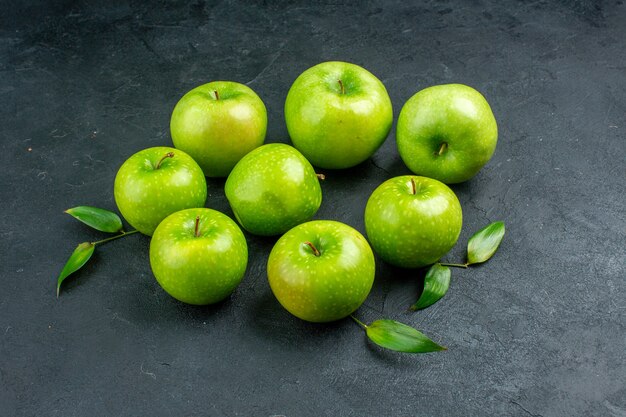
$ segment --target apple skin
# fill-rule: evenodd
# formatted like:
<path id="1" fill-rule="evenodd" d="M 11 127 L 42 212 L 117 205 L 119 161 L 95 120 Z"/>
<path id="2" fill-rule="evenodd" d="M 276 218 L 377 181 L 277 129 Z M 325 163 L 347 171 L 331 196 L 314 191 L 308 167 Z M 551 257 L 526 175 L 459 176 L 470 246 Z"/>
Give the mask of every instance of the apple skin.
<path id="1" fill-rule="evenodd" d="M 236 82 L 224 81 L 215 81 L 196 87 L 184 95 L 174 108 L 170 123 L 171 136 L 175 147 L 186 152 L 196 160 L 207 177 L 226 177 L 238 161 L 246 154 L 264 143 L 267 127 L 267 114 L 265 105 L 256 93 L 245 85 Z"/>
<path id="2" fill-rule="evenodd" d="M 225 193 L 236 218 L 243 228 L 255 235 L 269 236 L 281 234 L 300 223 L 310 220 L 320 207 L 322 199 L 321 187 L 314 169 L 304 156 L 294 148 L 284 144 L 275 143 L 264 145 L 252 151 L 239 162 L 232 171 L 225 184 Z"/>
<path id="3" fill-rule="evenodd" d="M 117 173 L 114 184 L 114 197 L 119 210 L 130 225 L 145 235 L 151 236 L 159 223 L 170 214 L 183 209 L 201 207 L 205 205 L 207 194 L 206 180 L 201 169 L 195 161 L 183 151 L 168 147 L 154 147 L 137 152 L 124 162 Z M 167 153 L 172 153 L 173 157 L 164 157 Z M 161 159 L 161 166 L 156 169 Z"/>
<path id="4" fill-rule="evenodd" d="M 486 99 L 476 90 L 468 86 L 460 84 L 449 84 L 430 87 L 419 91 L 404 104 L 398 119 L 396 137 L 398 151 L 403 161 L 413 173 L 437 179 L 448 184 L 463 182 L 475 176 L 490 159 L 495 151 L 498 133 L 496 120 Z M 444 141 L 448 146 L 439 153 Z"/>
<path id="5" fill-rule="evenodd" d="M 292 314 L 300 319 L 312 322 L 326 322 L 338 320 L 348 316 L 361 306 L 370 292 L 375 277 L 375 260 L 371 249 L 365 238 L 356 230 L 345 224 L 335 221 L 319 220 L 304 223 L 291 229 L 278 240 L 270 254 L 267 267 L 268 278 L 271 289 L 282 306 Z M 305 242 L 311 242 L 319 252 L 318 257 Z"/>
<path id="6" fill-rule="evenodd" d="M 285 104 L 285 118 L 288 131 L 294 146 L 315 166 L 328 169 L 340 169 L 352 167 L 366 160 L 380 147 L 387 137 L 393 122 L 392 103 L 382 82 L 368 71 L 361 67 L 351 63 L 331 61 L 322 63 L 308 69 L 297 78 L 289 90 Z"/>
<path id="7" fill-rule="evenodd" d="M 162 221 L 155 231 L 150 244 L 150 262 L 153 273 L 161 287 L 174 298 L 185 303 L 197 305 L 204 305 L 216 303 L 229 296 L 241 282 L 246 270 L 248 259 L 248 251 L 245 237 L 236 223 L 227 216 L 217 211 L 205 208 L 183 210 L 172 214 Z M 198 237 L 195 232 L 196 217 L 199 217 L 198 226 Z"/>
<path id="8" fill-rule="evenodd" d="M 462 210 L 458 198 L 450 188 L 441 182 L 431 178 L 415 176 L 399 176 L 387 180 L 374 191 L 367 202 L 364 217 L 367 236 L 375 253 L 388 263 L 405 268 L 417 268 L 435 263 L 453 247 L 457 241 L 462 227 Z M 415 184 L 415 195 L 413 193 L 412 179 Z"/>

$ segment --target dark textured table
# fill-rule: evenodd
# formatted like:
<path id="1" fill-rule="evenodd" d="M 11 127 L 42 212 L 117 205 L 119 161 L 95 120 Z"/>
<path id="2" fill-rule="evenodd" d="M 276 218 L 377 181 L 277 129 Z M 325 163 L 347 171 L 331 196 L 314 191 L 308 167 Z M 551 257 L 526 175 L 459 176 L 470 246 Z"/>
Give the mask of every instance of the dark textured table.
<path id="1" fill-rule="evenodd" d="M 422 4 L 355 2 L 312 6 L 306 2 L 216 3 L 200 2 L 117 3 L 105 6 L 81 2 L 2 2 L 0 16 L 1 178 L 0 415 L 5 416 L 460 416 L 626 416 L 626 159 L 626 7 L 622 1 L 498 2 L 433 1 Z M 453 186 L 464 208 L 464 226 L 459 243 L 446 259 L 461 261 L 468 236 L 492 220 L 505 220 L 508 233 L 492 261 L 470 270 L 455 269 L 449 294 L 435 306 L 420 312 L 406 311 L 421 290 L 423 271 L 400 271 L 378 262 L 375 286 L 357 316 L 368 322 L 384 316 L 411 324 L 450 348 L 447 352 L 415 356 L 384 351 L 372 345 L 350 319 L 327 325 L 309 325 L 290 316 L 273 298 L 266 280 L 265 264 L 274 240 L 247 235 L 251 257 L 242 286 L 226 301 L 214 307 L 192 307 L 177 302 L 161 290 L 150 272 L 147 237 L 135 235 L 99 248 L 87 267 L 68 280 L 59 300 L 54 296 L 56 277 L 76 243 L 103 237 L 62 213 L 65 208 L 86 204 L 115 209 L 112 191 L 115 172 L 129 155 L 147 146 L 170 145 L 169 116 L 179 97 L 196 85 L 225 78 L 248 84 L 262 97 L 269 111 L 268 142 L 289 142 L 282 111 L 288 87 L 303 70 L 325 60 L 345 60 L 365 66 L 385 83 L 394 104 L 395 117 L 408 97 L 428 85 L 456 82 L 472 85 L 487 97 L 499 123 L 499 144 L 492 161 L 470 182 Z M 324 201 L 316 218 L 341 220 L 364 232 L 363 210 L 369 194 L 386 178 L 408 173 L 396 151 L 394 129 L 381 149 L 369 161 L 346 171 L 329 172 L 323 185 Z M 208 206 L 232 215 L 223 192 L 224 180 L 210 180 Z"/>

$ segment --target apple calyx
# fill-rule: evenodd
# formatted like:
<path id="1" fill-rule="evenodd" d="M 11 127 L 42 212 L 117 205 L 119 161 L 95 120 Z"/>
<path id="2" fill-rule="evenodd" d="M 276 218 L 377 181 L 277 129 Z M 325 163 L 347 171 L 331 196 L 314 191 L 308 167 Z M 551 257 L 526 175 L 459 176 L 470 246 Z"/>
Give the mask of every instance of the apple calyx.
<path id="1" fill-rule="evenodd" d="M 442 142 L 439 149 L 436 154 L 439 156 L 441 156 L 447 150 L 448 146 L 447 142 Z"/>
<path id="2" fill-rule="evenodd" d="M 316 173 L 317 178 L 322 181 L 326 179 L 324 178 L 326 178 L 324 174 L 318 173 Z"/>
<path id="3" fill-rule="evenodd" d="M 174 157 L 174 152 L 168 152 L 160 159 L 155 168 L 156 169 L 158 170 L 160 167 L 162 163 L 166 158 L 170 158 Z"/>
<path id="4" fill-rule="evenodd" d="M 339 79 L 338 82 L 339 84 L 341 89 L 341 93 L 342 95 L 345 94 L 345 87 L 341 79 Z"/>
<path id="5" fill-rule="evenodd" d="M 195 228 L 194 233 L 195 237 L 199 237 L 200 236 L 199 232 L 199 228 L 200 216 L 196 216 L 195 223 Z"/>
<path id="6" fill-rule="evenodd" d="M 215 99 L 218 101 L 220 100 L 219 94 L 217 90 L 214 90 Z"/>
<path id="7" fill-rule="evenodd" d="M 314 246 L 312 242 L 308 241 L 307 241 L 303 243 L 310 247 L 313 253 L 316 257 L 319 257 L 321 255 L 318 249 Z"/>

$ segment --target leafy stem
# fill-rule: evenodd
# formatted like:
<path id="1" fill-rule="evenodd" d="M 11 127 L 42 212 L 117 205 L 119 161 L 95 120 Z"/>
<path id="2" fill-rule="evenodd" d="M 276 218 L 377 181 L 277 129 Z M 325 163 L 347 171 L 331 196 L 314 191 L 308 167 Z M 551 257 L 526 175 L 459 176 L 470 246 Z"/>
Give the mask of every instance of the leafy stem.
<path id="1" fill-rule="evenodd" d="M 78 206 L 67 210 L 64 212 L 94 229 L 104 232 L 117 234 L 111 237 L 96 241 L 88 242 L 83 242 L 78 245 L 68 259 L 57 279 L 56 292 L 58 298 L 61 285 L 66 278 L 84 266 L 93 254 L 96 246 L 123 237 L 137 233 L 139 230 L 124 231 L 121 219 L 117 214 L 108 210 L 89 206 Z M 164 159 L 173 157 L 174 155 L 171 151 L 161 159 L 156 167 L 157 170 Z"/>
<path id="2" fill-rule="evenodd" d="M 350 315 L 350 316 L 359 326 L 365 330 L 367 330 L 367 328 L 368 326 L 359 320 L 353 315 Z"/>
<path id="3" fill-rule="evenodd" d="M 505 231 L 505 224 L 501 221 L 496 221 L 483 228 L 477 232 L 469 239 L 467 247 L 467 261 L 464 263 L 436 263 L 431 266 L 424 277 L 424 288 L 420 297 L 417 302 L 410 307 L 411 310 L 419 310 L 431 306 L 442 298 L 447 292 L 449 288 L 451 274 L 448 267 L 454 267 L 466 269 L 472 265 L 484 262 L 490 259 L 494 254 L 498 248 L 503 238 Z"/>
<path id="4" fill-rule="evenodd" d="M 439 263 L 439 265 L 444 266 L 453 267 L 464 268 L 468 268 L 469 264 L 467 263 L 463 264 L 451 263 Z"/>
<path id="5" fill-rule="evenodd" d="M 105 243 L 128 235 L 134 234 L 138 232 L 138 230 L 130 230 L 132 231 L 124 232 L 126 231 L 121 231 L 121 233 L 115 236 L 100 240 L 99 241 L 91 242 L 91 244 L 96 245 Z"/>

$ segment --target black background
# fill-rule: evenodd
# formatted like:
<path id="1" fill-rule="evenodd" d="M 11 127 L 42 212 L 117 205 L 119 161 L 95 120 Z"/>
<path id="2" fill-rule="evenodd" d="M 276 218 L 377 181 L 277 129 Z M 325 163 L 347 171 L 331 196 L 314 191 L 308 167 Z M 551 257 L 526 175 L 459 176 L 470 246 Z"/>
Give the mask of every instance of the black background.
<path id="1" fill-rule="evenodd" d="M 0 315 L 0 415 L 93 416 L 132 415 L 187 416 L 626 416 L 625 155 L 626 145 L 626 7 L 622 1 L 499 2 L 451 1 L 416 3 L 331 2 L 312 5 L 307 2 L 201 2 L 2 2 L 0 16 L 1 264 Z M 265 264 L 274 240 L 247 235 L 251 256 L 246 278 L 230 299 L 217 306 L 200 308 L 179 304 L 160 289 L 149 270 L 147 237 L 135 235 L 98 248 L 88 266 L 67 281 L 59 300 L 54 296 L 56 277 L 77 242 L 103 238 L 62 212 L 82 203 L 115 210 L 112 190 L 115 173 L 126 157 L 143 148 L 170 144 L 169 118 L 176 101 L 189 89 L 212 80 L 229 79 L 250 85 L 265 101 L 269 118 L 267 142 L 289 142 L 281 110 L 289 87 L 300 72 L 325 60 L 346 60 L 366 67 L 384 82 L 392 99 L 396 119 L 403 103 L 418 90 L 434 84 L 458 82 L 474 86 L 487 97 L 499 123 L 499 143 L 493 159 L 473 180 L 453 187 L 464 208 L 464 227 L 459 243 L 445 259 L 461 262 L 468 236 L 491 221 L 503 219 L 508 230 L 500 250 L 489 263 L 470 270 L 454 270 L 450 292 L 441 302 L 422 312 L 407 312 L 420 290 L 423 271 L 400 271 L 378 262 L 375 287 L 357 316 L 368 322 L 385 316 L 411 324 L 450 348 L 447 352 L 414 356 L 384 351 L 370 344 L 357 326 L 348 319 L 328 325 L 309 325 L 290 316 L 273 298 L 265 277 Z M 364 231 L 362 213 L 369 194 L 386 178 L 408 173 L 395 149 L 395 123 L 389 138 L 373 158 L 350 170 L 330 172 L 323 186 L 324 201 L 316 219 L 337 219 Z M 208 206 L 232 215 L 223 193 L 223 180 L 210 180 Z"/>

